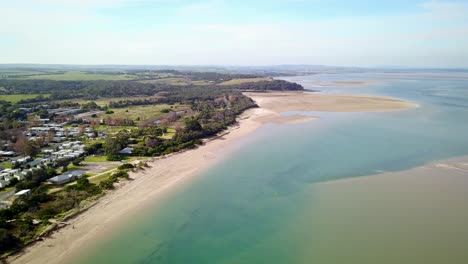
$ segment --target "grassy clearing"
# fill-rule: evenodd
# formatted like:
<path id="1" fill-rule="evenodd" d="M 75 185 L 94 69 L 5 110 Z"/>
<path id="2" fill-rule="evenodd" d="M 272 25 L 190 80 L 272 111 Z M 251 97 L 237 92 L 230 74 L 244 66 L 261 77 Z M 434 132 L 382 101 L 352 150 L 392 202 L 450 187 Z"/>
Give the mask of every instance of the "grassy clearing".
<path id="1" fill-rule="evenodd" d="M 1 195 L 14 189 L 16 188 L 13 186 L 9 186 L 11 187 L 7 187 L 0 191 L 0 195 Z"/>
<path id="2" fill-rule="evenodd" d="M 174 77 L 172 78 L 168 78 L 152 80 L 144 80 L 140 82 L 146 83 L 165 84 L 179 86 L 198 85 L 205 85 L 214 84 L 203 80 L 193 81 L 187 78 L 179 77 Z"/>
<path id="3" fill-rule="evenodd" d="M 84 162 L 108 162 L 107 160 L 107 156 L 89 156 L 84 159 Z"/>
<path id="4" fill-rule="evenodd" d="M 107 156 L 89 156 L 85 158 L 83 162 L 110 162 L 107 160 Z M 119 160 L 124 160 L 129 162 L 141 159 L 144 159 L 148 157 L 129 156 L 121 156 L 121 159 Z"/>
<path id="5" fill-rule="evenodd" d="M 105 98 L 94 100 L 73 99 L 71 100 L 62 100 L 64 101 L 68 101 L 75 102 L 81 104 L 89 103 L 90 102 L 94 102 L 100 106 L 103 107 L 107 105 L 112 101 L 116 102 L 120 101 L 131 100 L 129 101 L 143 100 L 159 98 L 159 96 L 137 96 L 135 97 L 113 98 Z"/>
<path id="6" fill-rule="evenodd" d="M 99 184 L 100 182 L 109 178 L 111 174 L 115 169 L 112 169 L 111 171 L 103 173 L 93 176 L 92 176 L 88 178 L 90 182 L 91 183 L 95 184 Z"/>
<path id="7" fill-rule="evenodd" d="M 13 168 L 13 164 L 10 162 L 5 162 L 1 164 L 1 166 L 7 169 L 9 169 Z"/>
<path id="8" fill-rule="evenodd" d="M 175 136 L 176 132 L 176 130 L 172 128 L 168 128 L 167 131 L 167 133 L 166 133 L 159 138 L 166 139 L 171 139 Z"/>
<path id="9" fill-rule="evenodd" d="M 254 82 L 267 81 L 272 81 L 272 79 L 270 78 L 242 78 L 238 79 L 234 79 L 224 82 L 220 83 L 220 85 L 236 85 L 244 83 Z"/>
<path id="10" fill-rule="evenodd" d="M 129 130 L 127 131 L 133 130 L 139 128 L 135 126 L 112 126 L 100 125 L 96 127 L 96 130 L 100 131 L 104 131 L 110 134 L 116 133 L 123 130 Z M 99 142 L 104 143 L 104 141 L 100 140 L 94 140 L 89 142 L 92 142 L 90 143 Z"/>
<path id="11" fill-rule="evenodd" d="M 189 83 L 191 83 L 189 79 L 183 78 L 173 77 L 175 78 L 168 78 L 152 80 L 145 80 L 140 82 L 146 83 L 165 84 L 171 85 L 175 85 L 186 86 L 191 84 Z"/>
<path id="12" fill-rule="evenodd" d="M 105 119 L 109 117 L 113 119 L 116 118 L 120 118 L 129 119 L 135 121 L 138 125 L 141 121 L 150 120 L 154 120 L 167 114 L 160 111 L 164 109 L 169 109 L 175 111 L 185 110 L 190 107 L 186 105 L 176 104 L 172 105 L 164 104 L 159 104 L 157 105 L 149 105 L 135 106 L 131 106 L 124 108 L 112 108 L 113 114 L 103 114 L 96 119 Z"/>
<path id="13" fill-rule="evenodd" d="M 0 100 L 6 101 L 12 103 L 17 103 L 21 100 L 36 98 L 37 96 L 41 95 L 45 97 L 51 96 L 48 94 L 12 94 L 10 95 L 0 95 Z"/>
<path id="14" fill-rule="evenodd" d="M 116 74 L 94 73 L 90 73 L 79 71 L 67 71 L 69 72 L 46 75 L 37 75 L 24 78 L 22 79 L 38 79 L 45 80 L 43 79 L 52 80 L 63 80 L 67 81 L 76 80 L 131 80 L 135 78 L 135 76 L 124 74 Z"/>
<path id="15" fill-rule="evenodd" d="M 133 120 L 138 125 L 140 121 L 153 120 L 165 115 L 167 114 L 160 111 L 164 109 L 169 109 L 172 111 L 176 111 L 185 110 L 191 108 L 187 105 L 179 104 L 168 105 L 170 104 L 158 104 L 156 105 L 142 105 L 130 106 L 122 108 L 109 108 L 115 113 L 109 114 L 102 114 L 95 118 L 87 118 L 87 119 L 99 122 L 102 119 L 110 118 L 114 119 L 116 118 Z M 108 105 L 110 101 L 131 100 L 145 99 L 156 98 L 156 96 L 152 97 L 143 97 L 121 98 L 114 98 L 100 99 L 93 101 L 102 106 Z M 97 130 L 109 130 L 107 129 L 115 130 L 121 128 L 132 129 L 132 127 L 114 127 L 117 129 L 112 129 L 113 127 L 104 126 L 100 126 Z M 75 102 L 82 104 L 91 101 L 79 100 L 71 100 Z"/>

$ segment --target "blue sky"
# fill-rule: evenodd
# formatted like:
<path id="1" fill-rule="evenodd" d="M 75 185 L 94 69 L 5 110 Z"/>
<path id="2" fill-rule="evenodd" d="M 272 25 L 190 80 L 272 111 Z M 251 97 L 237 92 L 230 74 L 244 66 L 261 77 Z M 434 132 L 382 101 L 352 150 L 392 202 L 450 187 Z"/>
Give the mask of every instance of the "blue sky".
<path id="1" fill-rule="evenodd" d="M 350 0 L 346 1 L 330 0 L 252 0 L 248 1 L 206 0 L 191 1 L 182 0 L 0 0 L 0 63 L 118 64 L 213 65 L 262 65 L 285 64 L 309 64 L 358 66 L 468 67 L 468 0 L 428 1 L 395 0 L 391 1 Z"/>

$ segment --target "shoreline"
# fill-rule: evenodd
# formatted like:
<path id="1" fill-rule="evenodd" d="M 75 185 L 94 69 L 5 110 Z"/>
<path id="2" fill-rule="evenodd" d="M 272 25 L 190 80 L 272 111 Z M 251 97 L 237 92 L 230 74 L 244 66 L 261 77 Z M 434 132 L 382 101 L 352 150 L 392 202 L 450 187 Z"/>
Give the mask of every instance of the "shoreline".
<path id="1" fill-rule="evenodd" d="M 114 190 L 101 197 L 94 206 L 70 220 L 67 225 L 55 231 L 43 240 L 32 244 L 21 251 L 7 258 L 8 263 L 68 263 L 74 254 L 93 243 L 95 237 L 100 237 L 111 231 L 113 227 L 118 225 L 150 202 L 154 202 L 167 191 L 175 187 L 182 182 L 189 181 L 230 154 L 236 147 L 234 142 L 238 143 L 240 139 L 258 129 L 263 123 L 254 120 L 257 118 L 271 115 L 271 113 L 261 108 L 254 108 L 246 111 L 239 118 L 238 124 L 231 127 L 220 136 L 208 141 L 203 145 L 195 149 L 169 155 L 148 163 L 151 167 L 135 173 L 130 173 L 131 181 L 124 181 Z"/>
<path id="2" fill-rule="evenodd" d="M 280 114 L 285 111 L 283 107 L 273 107 L 269 105 L 264 105 L 262 99 L 259 95 L 251 97 L 258 103 L 259 108 L 249 109 L 238 117 L 238 123 L 232 126 L 218 136 L 206 140 L 204 144 L 195 149 L 174 154 L 149 162 L 150 167 L 142 171 L 130 174 L 132 181 L 123 181 L 115 190 L 108 193 L 99 199 L 96 204 L 68 221 L 68 225 L 57 230 L 43 240 L 32 244 L 18 253 L 7 258 L 8 263 L 67 263 L 101 238 L 105 237 L 121 223 L 125 222 L 135 213 L 143 209 L 150 203 L 157 203 L 165 193 L 184 183 L 189 183 L 207 169 L 224 159 L 242 144 L 238 144 L 240 140 L 252 133 L 266 123 L 287 124 L 294 124 L 316 120 L 316 117 L 298 115 L 285 117 Z M 284 92 L 275 94 L 277 100 L 279 95 L 285 98 L 283 104 L 289 104 L 290 97 L 310 98 L 301 93 L 290 93 Z M 337 101 L 328 97 L 324 104 L 335 112 L 342 112 L 343 109 Z M 348 111 L 357 112 L 367 112 L 361 107 L 357 107 L 353 104 L 360 104 L 360 99 L 353 95 L 353 100 L 346 102 L 352 106 Z M 297 103 L 290 106 L 297 111 L 303 110 L 303 104 Z M 406 104 L 398 109 L 411 108 Z M 379 109 L 373 108 L 367 110 L 374 111 Z M 320 101 L 320 96 L 314 99 Z"/>

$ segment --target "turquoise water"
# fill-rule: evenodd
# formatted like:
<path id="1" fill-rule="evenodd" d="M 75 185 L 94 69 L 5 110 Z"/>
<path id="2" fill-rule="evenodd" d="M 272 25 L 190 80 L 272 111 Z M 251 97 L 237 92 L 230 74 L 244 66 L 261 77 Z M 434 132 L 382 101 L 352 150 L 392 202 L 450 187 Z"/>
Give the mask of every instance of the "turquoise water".
<path id="1" fill-rule="evenodd" d="M 76 262 L 79 263 L 324 263 L 320 251 L 314 251 L 320 241 L 313 240 L 319 230 L 314 225 L 315 212 L 327 220 L 326 210 L 314 211 L 319 198 L 315 193 L 314 184 L 344 178 L 377 174 L 382 172 L 406 170 L 429 162 L 468 154 L 468 76 L 433 74 L 430 78 L 405 74 L 366 73 L 341 75 L 337 74 L 296 77 L 291 79 L 303 83 L 306 88 L 318 89 L 307 82 L 317 80 L 377 79 L 385 82 L 357 87 L 321 87 L 322 92 L 334 93 L 378 94 L 406 99 L 417 103 L 421 106 L 412 110 L 378 113 L 303 113 L 321 117 L 321 120 L 297 125 L 266 125 L 243 142 L 244 146 L 227 159 L 211 169 L 191 184 L 183 187 L 166 197 L 164 203 L 139 214 L 116 234 L 98 243 L 96 247 Z M 321 239 L 333 239 L 342 234 L 329 233 L 320 235 Z M 374 249 L 385 259 L 386 250 Z M 368 263 L 343 260 L 335 263 Z M 354 208 L 347 208 L 346 214 L 350 214 Z M 332 254 L 339 256 L 342 251 L 338 250 Z"/>

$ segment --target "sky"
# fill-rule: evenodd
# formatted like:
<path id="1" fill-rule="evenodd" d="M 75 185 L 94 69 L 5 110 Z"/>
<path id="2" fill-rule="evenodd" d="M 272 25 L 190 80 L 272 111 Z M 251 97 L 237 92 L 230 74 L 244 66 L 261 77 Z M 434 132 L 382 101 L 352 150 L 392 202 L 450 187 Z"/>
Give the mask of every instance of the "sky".
<path id="1" fill-rule="evenodd" d="M 165 65 L 244 65 L 249 66 L 299 64 L 372 67 L 387 66 L 418 67 L 455 67 L 468 68 L 468 0 L 395 0 L 389 1 L 373 0 L 194 0 L 0 0 L 0 63 L 86 64 Z"/>

